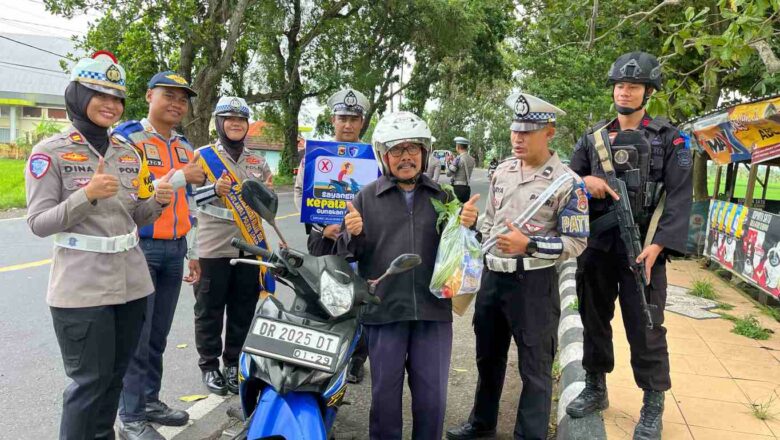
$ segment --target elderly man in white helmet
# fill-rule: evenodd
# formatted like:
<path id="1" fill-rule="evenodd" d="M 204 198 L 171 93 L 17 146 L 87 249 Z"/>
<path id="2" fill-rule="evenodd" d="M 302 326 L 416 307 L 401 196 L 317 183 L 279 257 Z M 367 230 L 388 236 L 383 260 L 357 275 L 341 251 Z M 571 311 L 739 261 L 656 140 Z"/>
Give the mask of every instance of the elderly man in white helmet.
<path id="1" fill-rule="evenodd" d="M 452 339 L 452 300 L 436 298 L 429 289 L 440 236 L 436 226 L 437 216 L 431 201 L 448 202 L 452 197 L 423 173 L 431 144 L 431 134 L 426 122 L 408 111 L 385 115 L 378 123 L 373 133 L 372 144 L 383 175 L 376 181 L 364 187 L 349 206 L 338 244 L 339 254 L 357 262 L 359 275 L 367 279 L 377 279 L 394 258 L 403 253 L 415 253 L 421 256 L 422 264 L 379 285 L 376 293 L 382 304 L 366 306 L 362 319 L 366 331 L 371 362 L 372 402 L 370 414 L 370 438 L 375 439 L 402 439 L 402 395 L 405 370 L 409 373 L 409 385 L 412 392 L 413 424 L 412 437 L 422 439 L 442 438 Z M 475 196 L 464 205 L 461 215 L 461 223 L 469 228 L 475 224 L 478 215 Z"/>

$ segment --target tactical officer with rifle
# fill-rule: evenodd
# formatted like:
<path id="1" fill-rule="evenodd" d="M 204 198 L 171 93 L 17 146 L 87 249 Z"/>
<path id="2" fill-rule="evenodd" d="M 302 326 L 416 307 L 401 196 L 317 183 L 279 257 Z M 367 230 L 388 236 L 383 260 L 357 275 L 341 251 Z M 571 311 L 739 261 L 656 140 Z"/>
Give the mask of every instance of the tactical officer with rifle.
<path id="1" fill-rule="evenodd" d="M 580 312 L 584 326 L 584 347 L 583 366 L 586 371 L 586 388 L 566 408 L 571 417 L 582 417 L 608 407 L 605 375 L 614 369 L 611 321 L 618 297 L 631 353 L 631 363 L 636 384 L 644 390 L 644 402 L 633 439 L 661 439 L 664 391 L 671 388 L 666 332 L 663 326 L 666 295 L 666 263 L 670 256 L 685 253 L 692 194 L 691 172 L 692 156 L 677 128 L 665 119 L 649 117 L 644 108 L 649 97 L 662 86 L 661 66 L 653 55 L 641 51 L 621 55 L 610 68 L 608 82 L 613 88 L 613 98 L 618 114 L 616 120 L 598 122 L 577 142 L 569 167 L 582 177 L 590 194 L 590 237 L 587 248 L 579 258 L 576 278 Z"/>

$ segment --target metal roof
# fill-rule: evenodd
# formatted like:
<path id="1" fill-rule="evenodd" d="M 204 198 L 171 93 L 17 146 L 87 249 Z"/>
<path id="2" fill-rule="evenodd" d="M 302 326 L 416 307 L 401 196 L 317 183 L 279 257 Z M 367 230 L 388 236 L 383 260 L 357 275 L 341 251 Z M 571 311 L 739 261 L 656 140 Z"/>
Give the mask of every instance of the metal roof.
<path id="1" fill-rule="evenodd" d="M 66 38 L 47 36 L 4 33 L 0 33 L 0 98 L 20 99 L 40 104 L 64 105 L 63 93 L 69 81 L 69 75 L 61 68 L 60 61 L 64 59 L 67 67 L 73 66 L 73 62 L 60 56 L 67 56 L 75 51 L 73 42 Z"/>

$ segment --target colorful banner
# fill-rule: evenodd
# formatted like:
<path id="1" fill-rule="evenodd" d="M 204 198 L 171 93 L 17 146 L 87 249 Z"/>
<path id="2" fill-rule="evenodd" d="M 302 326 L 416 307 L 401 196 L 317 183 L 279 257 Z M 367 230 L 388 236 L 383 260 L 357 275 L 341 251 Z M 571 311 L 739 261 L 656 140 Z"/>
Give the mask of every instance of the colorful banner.
<path id="1" fill-rule="evenodd" d="M 346 202 L 351 201 L 362 187 L 376 180 L 379 175 L 379 168 L 370 144 L 321 141 L 307 140 L 305 153 L 301 222 L 306 223 L 331 224 L 341 223 L 346 212 Z"/>
<path id="2" fill-rule="evenodd" d="M 734 162 L 750 160 L 754 163 L 758 163 L 780 157 L 780 117 L 777 113 L 777 109 L 780 105 L 780 97 L 773 97 L 756 102 L 736 105 L 698 119 L 694 121 L 691 128 L 699 146 L 705 150 L 716 163 L 722 165 Z"/>
<path id="3" fill-rule="evenodd" d="M 704 251 L 705 255 L 716 261 L 722 266 L 739 275 L 751 284 L 776 297 L 780 297 L 780 216 L 755 209 L 749 209 L 741 205 L 720 201 L 711 201 L 707 223 L 709 227 Z"/>

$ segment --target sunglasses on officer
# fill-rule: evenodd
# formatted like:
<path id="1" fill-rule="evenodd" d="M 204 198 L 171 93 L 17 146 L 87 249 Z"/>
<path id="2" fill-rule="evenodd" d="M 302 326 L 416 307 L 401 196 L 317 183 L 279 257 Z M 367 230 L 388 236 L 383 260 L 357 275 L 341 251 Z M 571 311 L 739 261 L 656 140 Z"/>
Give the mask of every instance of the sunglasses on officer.
<path id="1" fill-rule="evenodd" d="M 392 148 L 388 151 L 388 154 L 394 157 L 401 157 L 405 151 L 411 156 L 414 156 L 420 153 L 421 149 L 420 145 L 416 144 L 408 144 L 396 146 Z"/>

